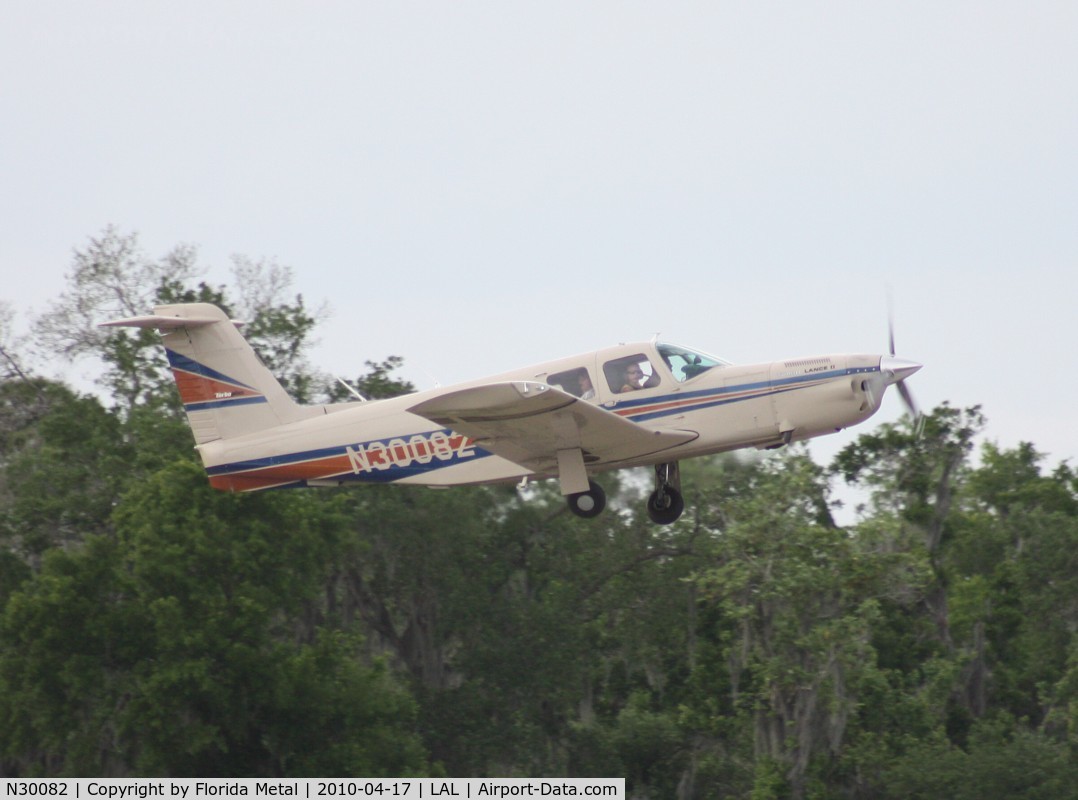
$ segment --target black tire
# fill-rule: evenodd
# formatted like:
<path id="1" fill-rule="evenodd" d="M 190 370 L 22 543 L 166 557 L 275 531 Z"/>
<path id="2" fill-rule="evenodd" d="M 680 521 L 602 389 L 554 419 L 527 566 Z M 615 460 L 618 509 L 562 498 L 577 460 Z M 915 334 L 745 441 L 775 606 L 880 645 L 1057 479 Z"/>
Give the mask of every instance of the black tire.
<path id="1" fill-rule="evenodd" d="M 593 518 L 597 516 L 604 510 L 606 503 L 606 496 L 602 487 L 594 482 L 589 481 L 589 491 L 569 495 L 566 499 L 570 510 L 576 515 L 583 518 Z"/>
<path id="2" fill-rule="evenodd" d="M 649 496 L 646 507 L 649 518 L 656 524 L 665 525 L 673 523 L 680 517 L 684 510 L 684 501 L 680 492 L 672 487 L 667 486 L 660 495 L 659 491 L 654 492 Z"/>

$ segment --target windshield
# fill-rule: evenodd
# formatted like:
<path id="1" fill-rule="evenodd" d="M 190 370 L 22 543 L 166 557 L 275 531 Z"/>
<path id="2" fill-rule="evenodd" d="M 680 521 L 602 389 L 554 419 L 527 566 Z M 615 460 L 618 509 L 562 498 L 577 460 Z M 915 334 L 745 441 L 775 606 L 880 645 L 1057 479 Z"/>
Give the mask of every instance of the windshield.
<path id="1" fill-rule="evenodd" d="M 676 345 L 660 343 L 657 348 L 664 361 L 677 381 L 682 382 L 693 378 L 712 368 L 729 366 L 729 362 L 719 358 Z"/>

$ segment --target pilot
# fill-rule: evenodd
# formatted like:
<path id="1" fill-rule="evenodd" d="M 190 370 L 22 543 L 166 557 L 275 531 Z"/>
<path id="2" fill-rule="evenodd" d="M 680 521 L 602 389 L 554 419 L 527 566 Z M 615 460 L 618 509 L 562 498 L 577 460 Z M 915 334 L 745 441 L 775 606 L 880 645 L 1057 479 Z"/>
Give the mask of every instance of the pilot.
<path id="1" fill-rule="evenodd" d="M 639 390 L 645 377 L 640 364 L 632 363 L 625 366 L 624 378 L 621 386 L 617 391 L 622 393 Z"/>

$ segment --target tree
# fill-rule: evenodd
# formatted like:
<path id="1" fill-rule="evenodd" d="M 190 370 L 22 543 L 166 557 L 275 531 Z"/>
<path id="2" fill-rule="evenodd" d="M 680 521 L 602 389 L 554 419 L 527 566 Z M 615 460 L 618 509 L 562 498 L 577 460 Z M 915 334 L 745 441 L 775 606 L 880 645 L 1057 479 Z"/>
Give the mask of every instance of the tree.
<path id="1" fill-rule="evenodd" d="M 174 411 L 178 409 L 173 393 L 165 388 L 171 384 L 171 374 L 156 332 L 151 329 L 101 329 L 99 324 L 112 319 L 145 315 L 157 304 L 204 302 L 217 304 L 246 322 L 248 338 L 270 368 L 299 402 L 309 402 L 320 380 L 306 362 L 306 351 L 311 343 L 310 336 L 324 310 L 310 312 L 299 294 L 290 300 L 285 296 L 292 280 L 291 270 L 271 260 L 255 260 L 239 255 L 233 257 L 234 301 L 223 287 L 213 287 L 203 282 L 190 287 L 199 271 L 196 247 L 180 244 L 158 260 L 150 258 L 141 247 L 137 234 L 124 234 L 111 225 L 82 249 L 76 249 L 66 289 L 33 327 L 43 350 L 70 359 L 91 357 L 105 364 L 101 383 L 128 413 L 139 405 L 159 406 L 168 397 Z"/>
<path id="2" fill-rule="evenodd" d="M 956 487 L 963 478 L 975 437 L 984 427 L 984 419 L 978 405 L 961 411 L 944 403 L 917 423 L 907 417 L 899 424 L 885 423 L 876 432 L 862 435 L 835 457 L 832 469 L 850 483 L 861 483 L 871 490 L 875 512 L 882 514 L 893 514 L 904 523 L 898 532 L 920 536 L 937 578 L 923 599 L 936 624 L 936 635 L 945 649 L 953 647 L 948 622 L 947 583 L 940 549 L 948 529 Z"/>
<path id="3" fill-rule="evenodd" d="M 977 800 L 988 797 L 1004 797 L 1019 800 L 1051 800 L 1074 797 L 1078 779 L 1078 768 L 1069 749 L 1060 743 L 1028 731 L 1014 731 L 1006 720 L 980 722 L 974 726 L 967 750 L 938 739 L 916 743 L 908 755 L 893 762 L 887 770 L 884 785 L 877 796 L 899 800 L 928 800 L 944 796 L 960 800 Z"/>
<path id="4" fill-rule="evenodd" d="M 867 525 L 890 527 L 886 546 L 915 559 L 921 557 L 930 568 L 922 613 L 911 613 L 911 605 L 882 602 L 872 638 L 881 678 L 858 719 L 861 735 L 854 760 L 859 783 L 878 793 L 888 786 L 902 786 L 892 796 L 984 796 L 984 792 L 1023 796 L 1052 796 L 1052 787 L 1066 784 L 1066 772 L 1052 766 L 1070 734 L 1065 708 L 1072 707 L 1074 686 L 1065 679 L 1077 624 L 1074 602 L 1075 507 L 1074 476 L 1065 464 L 1048 477 L 1041 472 L 1042 457 L 1027 443 L 1007 452 L 986 443 L 978 468 L 968 464 L 973 436 L 985 423 L 976 408 L 960 413 L 944 405 L 928 417 L 923 440 L 888 426 L 862 437 L 836 459 L 836 469 L 875 488 L 874 514 L 857 527 L 862 537 Z M 992 760 L 1015 765 L 1014 776 L 1005 775 L 1006 769 L 984 770 L 988 752 Z M 1017 765 L 1027 758 L 1038 759 L 1045 770 L 1023 772 Z M 873 705 L 890 713 L 867 713 Z"/>
<path id="5" fill-rule="evenodd" d="M 116 536 L 91 535 L 77 551 L 51 550 L 39 574 L 10 596 L 0 627 L 0 678 L 6 690 L 0 709 L 6 732 L 0 739 L 0 754 L 22 774 L 140 774 L 186 776 L 387 775 L 417 774 L 425 769 L 422 748 L 412 728 L 414 703 L 381 663 L 363 664 L 357 637 L 344 631 L 312 630 L 302 622 L 307 602 L 321 587 L 332 530 L 305 495 L 240 496 L 218 493 L 207 487 L 199 467 L 179 461 L 135 486 L 116 510 Z"/>
<path id="6" fill-rule="evenodd" d="M 878 614 L 879 600 L 905 571 L 886 557 L 864 558 L 853 538 L 821 519 L 820 499 L 826 497 L 822 472 L 802 451 L 762 462 L 747 477 L 752 491 L 705 505 L 704 513 L 714 526 L 711 563 L 695 577 L 702 601 L 713 608 L 711 632 L 724 658 L 719 673 L 710 676 L 711 690 L 729 695 L 723 706 L 749 723 L 753 744 L 755 796 L 805 796 L 812 764 L 841 754 L 848 724 L 858 705 L 859 688 L 875 668 L 870 629 Z"/>
<path id="7" fill-rule="evenodd" d="M 440 770 L 463 775 L 624 775 L 634 798 L 1066 796 L 1075 782 L 1073 754 L 1078 745 L 1078 474 L 1066 463 L 1049 468 L 1034 445 L 973 447 L 986 422 L 977 409 L 936 408 L 920 433 L 908 420 L 867 431 L 824 471 L 797 446 L 765 456 L 703 459 L 684 464 L 683 489 L 690 511 L 673 525 L 655 528 L 638 512 L 639 476 L 607 477 L 611 509 L 592 521 L 573 517 L 553 483 L 434 491 L 404 486 L 232 495 L 208 488 L 155 333 L 99 335 L 101 319 L 146 313 L 154 303 L 213 302 L 243 321 L 264 358 L 298 398 L 349 396 L 310 366 L 305 355 L 320 314 L 290 292 L 291 272 L 273 261 L 235 257 L 232 287 L 196 283 L 193 247 L 149 259 L 134 238 L 110 228 L 77 253 L 68 289 L 39 324 L 41 340 L 65 352 L 100 357 L 110 398 L 101 401 L 35 375 L 25 342 L 11 335 L 11 310 L 0 304 L 0 773 L 23 775 L 398 775 Z M 857 523 L 842 529 L 831 515 L 830 483 L 840 476 L 871 492 Z M 375 400 L 415 390 L 394 374 L 402 359 L 366 362 L 358 389 Z"/>
<path id="8" fill-rule="evenodd" d="M 4 435 L 0 455 L 0 488 L 4 501 L 0 516 L 0 538 L 18 555 L 34 565 L 47 549 L 58 546 L 68 546 L 87 535 L 107 531 L 114 503 L 132 477 L 137 464 L 134 449 L 126 442 L 120 420 L 101 406 L 97 398 L 77 395 L 63 385 L 36 379 L 33 383 L 18 381 L 0 384 L 0 413 Z"/>
<path id="9" fill-rule="evenodd" d="M 0 381 L 5 381 L 17 378 L 25 382 L 30 382 L 31 378 L 30 369 L 24 363 L 24 358 L 21 353 L 24 343 L 14 334 L 14 311 L 9 303 L 5 301 L 0 301 Z"/>
<path id="10" fill-rule="evenodd" d="M 311 335 L 319 320 L 326 313 L 325 307 L 312 313 L 306 306 L 302 296 L 298 294 L 289 301 L 285 295 L 292 282 L 292 270 L 272 260 L 255 260 L 239 255 L 233 257 L 233 273 L 241 318 L 247 320 L 245 334 L 266 365 L 298 403 L 313 402 L 315 388 L 321 380 L 307 362 L 306 352 L 312 342 Z"/>
<path id="11" fill-rule="evenodd" d="M 98 327 L 101 322 L 120 317 L 132 317 L 149 313 L 162 287 L 183 284 L 197 272 L 195 248 L 181 244 L 158 260 L 150 259 L 141 248 L 137 234 L 122 234 L 115 226 L 108 226 L 99 237 L 92 237 L 84 249 L 75 249 L 72 270 L 67 274 L 68 287 L 33 326 L 40 348 L 46 352 L 69 359 L 88 357 L 100 359 L 106 366 L 102 382 L 127 408 L 144 399 L 162 384 L 167 368 L 162 358 L 149 352 L 155 334 L 143 328 L 136 332 L 109 333 Z"/>
<path id="12" fill-rule="evenodd" d="M 367 372 L 359 376 L 351 385 L 360 395 L 368 400 L 385 399 L 415 392 L 413 383 L 392 377 L 392 373 L 401 367 L 404 362 L 400 356 L 389 356 L 386 360 L 379 362 L 369 360 L 365 361 Z M 354 399 L 352 392 L 338 381 L 326 386 L 325 393 L 329 402 L 340 402 Z"/>

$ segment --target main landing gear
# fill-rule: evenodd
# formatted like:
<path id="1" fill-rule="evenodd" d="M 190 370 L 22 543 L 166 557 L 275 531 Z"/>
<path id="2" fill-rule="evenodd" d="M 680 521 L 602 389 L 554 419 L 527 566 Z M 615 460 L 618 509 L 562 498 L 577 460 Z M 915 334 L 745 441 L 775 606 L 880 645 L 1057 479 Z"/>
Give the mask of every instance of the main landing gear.
<path id="1" fill-rule="evenodd" d="M 678 461 L 655 465 L 655 472 L 656 489 L 649 496 L 646 507 L 649 518 L 656 524 L 665 525 L 673 523 L 680 517 L 684 509 L 684 502 L 680 489 L 680 473 Z"/>
<path id="2" fill-rule="evenodd" d="M 571 511 L 578 516 L 585 518 L 592 518 L 599 515 L 604 509 L 606 504 L 606 495 L 602 487 L 593 481 L 589 481 L 589 491 L 572 494 L 567 496 L 567 502 Z"/>
<path id="3" fill-rule="evenodd" d="M 684 502 L 680 489 L 680 474 L 678 462 L 655 465 L 655 475 L 656 487 L 647 500 L 646 508 L 649 518 L 656 524 L 665 525 L 673 523 L 680 517 L 684 509 Z M 571 494 L 566 497 L 569 508 L 575 515 L 585 518 L 593 518 L 602 512 L 606 504 L 605 491 L 596 483 L 589 480 L 589 487 L 587 491 Z"/>

